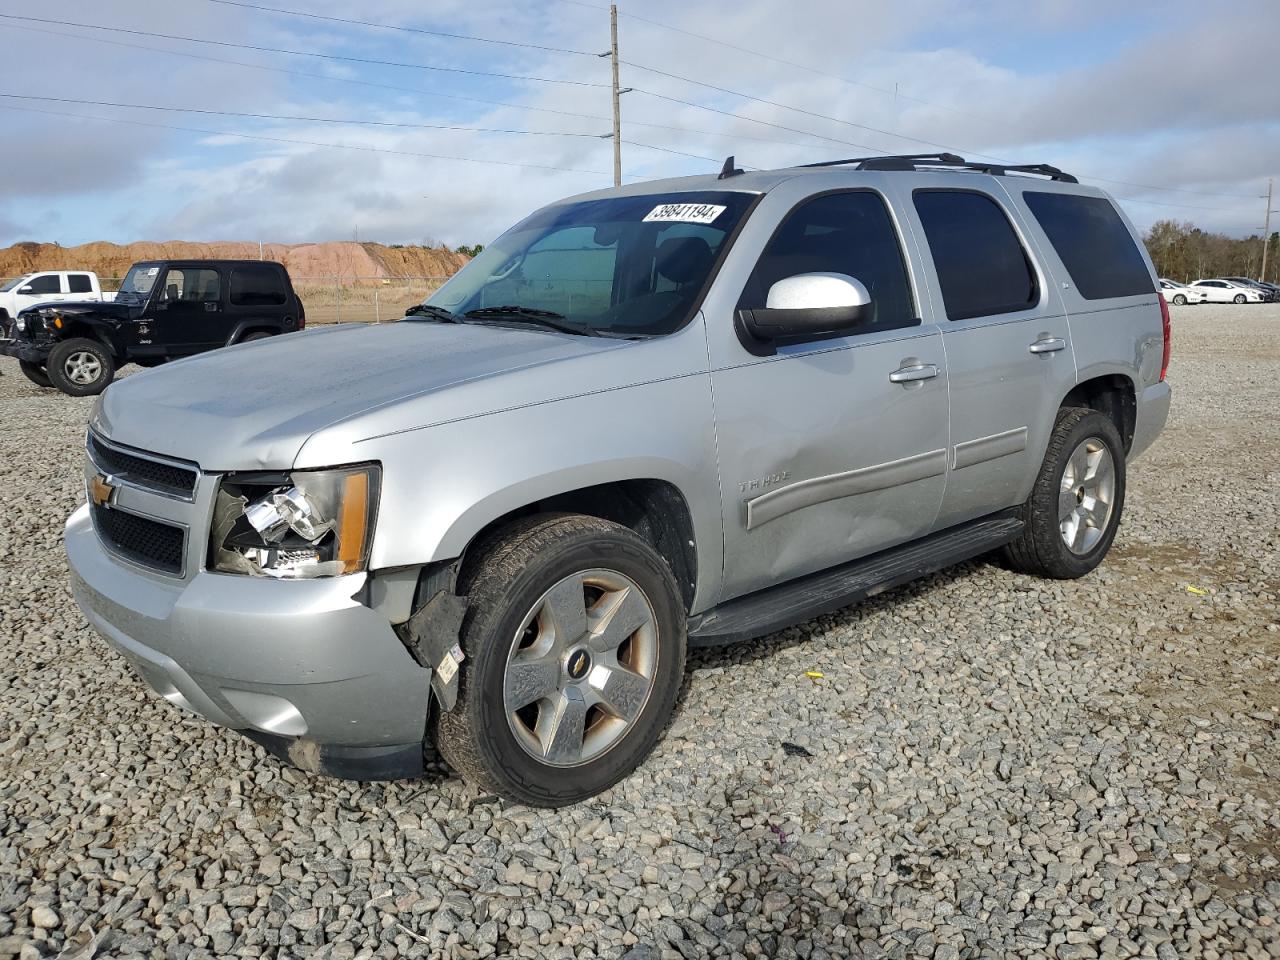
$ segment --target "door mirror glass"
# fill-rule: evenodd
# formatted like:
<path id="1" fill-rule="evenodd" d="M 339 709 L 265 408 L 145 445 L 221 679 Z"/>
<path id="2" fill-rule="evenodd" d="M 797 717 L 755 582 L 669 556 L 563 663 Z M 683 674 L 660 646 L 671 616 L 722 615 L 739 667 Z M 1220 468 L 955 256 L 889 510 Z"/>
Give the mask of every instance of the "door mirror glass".
<path id="1" fill-rule="evenodd" d="M 835 273 L 804 273 L 779 280 L 769 287 L 765 309 L 739 309 L 738 319 L 743 331 L 755 340 L 774 345 L 795 340 L 811 340 L 852 331 L 868 323 L 873 314 L 871 296 L 863 283 L 847 275 Z"/>

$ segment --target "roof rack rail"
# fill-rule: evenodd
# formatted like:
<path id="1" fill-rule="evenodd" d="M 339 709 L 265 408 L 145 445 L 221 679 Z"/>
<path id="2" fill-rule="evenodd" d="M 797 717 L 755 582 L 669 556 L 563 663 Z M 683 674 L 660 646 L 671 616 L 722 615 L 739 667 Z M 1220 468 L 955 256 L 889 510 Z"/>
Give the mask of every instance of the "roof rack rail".
<path id="1" fill-rule="evenodd" d="M 952 153 L 892 155 L 843 159 L 801 165 L 810 168 L 853 165 L 859 170 L 898 171 L 908 171 L 932 167 L 951 167 L 976 171 L 1001 176 L 1011 173 L 1028 173 L 1044 176 L 1052 180 L 1070 183 L 1078 183 L 1078 179 L 1056 167 L 1046 164 L 1006 164 L 971 161 Z"/>

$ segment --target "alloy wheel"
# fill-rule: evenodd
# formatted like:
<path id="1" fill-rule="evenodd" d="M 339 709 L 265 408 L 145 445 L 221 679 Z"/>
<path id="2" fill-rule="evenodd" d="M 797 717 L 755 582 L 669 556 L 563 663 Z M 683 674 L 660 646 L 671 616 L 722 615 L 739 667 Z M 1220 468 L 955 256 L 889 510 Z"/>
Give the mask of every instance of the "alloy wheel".
<path id="1" fill-rule="evenodd" d="M 67 356 L 63 364 L 64 373 L 71 382 L 82 385 L 89 385 L 95 383 L 102 375 L 102 365 L 100 361 L 93 353 L 86 351 L 76 351 Z"/>
<path id="2" fill-rule="evenodd" d="M 565 767 L 578 766 L 599 757 L 622 739 L 642 712 L 653 689 L 658 666 L 658 625 L 651 603 L 634 581 L 615 570 L 593 569 L 567 576 L 547 590 L 526 614 L 511 644 L 503 682 L 504 709 L 512 732 L 523 749 L 542 763 Z"/>
<path id="3" fill-rule="evenodd" d="M 1071 552 L 1081 556 L 1094 548 L 1104 535 L 1111 518 L 1115 498 L 1116 482 L 1115 467 L 1112 455 L 1105 443 L 1096 437 L 1088 437 L 1077 446 L 1068 460 L 1061 480 L 1059 496 L 1059 526 L 1062 539 Z"/>

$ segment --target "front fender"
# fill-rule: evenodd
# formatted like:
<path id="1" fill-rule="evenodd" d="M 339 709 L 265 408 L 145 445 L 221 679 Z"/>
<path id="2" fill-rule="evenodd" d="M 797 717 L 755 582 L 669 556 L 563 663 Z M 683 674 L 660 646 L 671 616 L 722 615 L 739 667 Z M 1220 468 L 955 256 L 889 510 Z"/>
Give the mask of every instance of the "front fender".
<path id="1" fill-rule="evenodd" d="M 693 611 L 710 606 L 719 591 L 722 571 L 720 498 L 708 375 L 699 373 L 475 417 L 355 443 L 360 459 L 382 462 L 383 483 L 370 564 L 372 569 L 421 564 L 460 556 L 477 533 L 502 516 L 546 498 L 605 483 L 636 479 L 664 480 L 678 489 L 687 501 L 693 526 L 698 567 Z"/>

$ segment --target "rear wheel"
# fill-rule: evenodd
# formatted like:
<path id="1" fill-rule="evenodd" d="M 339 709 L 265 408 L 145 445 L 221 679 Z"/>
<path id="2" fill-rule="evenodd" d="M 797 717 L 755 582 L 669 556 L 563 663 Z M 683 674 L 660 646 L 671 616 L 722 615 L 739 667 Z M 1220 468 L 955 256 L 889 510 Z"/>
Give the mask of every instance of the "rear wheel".
<path id="1" fill-rule="evenodd" d="M 31 382 L 39 386 L 47 388 L 52 386 L 49 376 L 44 366 L 27 361 L 19 361 L 20 370 Z"/>
<path id="2" fill-rule="evenodd" d="M 1063 408 L 1058 415 L 1043 463 L 1029 499 L 1020 507 L 1025 526 L 1021 535 L 1004 549 L 1005 558 L 1016 570 L 1053 579 L 1079 578 L 1093 569 L 1105 558 L 1119 525 L 1125 493 L 1125 455 L 1123 443 L 1112 419 L 1094 410 L 1085 408 Z"/>
<path id="3" fill-rule="evenodd" d="M 456 708 L 438 715 L 435 744 L 449 764 L 482 789 L 526 804 L 553 807 L 580 801 L 606 789 L 633 771 L 649 754 L 669 722 L 685 670 L 685 613 L 674 578 L 665 561 L 643 540 L 625 527 L 587 516 L 547 514 L 519 521 L 478 548 L 459 582 L 470 604 L 460 639 L 466 655 Z"/>
<path id="4" fill-rule="evenodd" d="M 52 385 L 67 394 L 74 396 L 89 396 L 101 393 L 112 380 L 115 372 L 115 361 L 110 351 L 97 341 L 86 338 L 75 338 L 57 344 L 49 354 L 47 370 Z"/>
<path id="5" fill-rule="evenodd" d="M 274 335 L 273 334 L 265 331 L 256 331 L 245 335 L 237 342 L 245 343 L 268 338 Z"/>
<path id="6" fill-rule="evenodd" d="M 1247 299 L 1245 295 L 1241 294 L 1236 294 L 1233 299 L 1233 302 L 1237 304 L 1244 304 Z"/>
<path id="7" fill-rule="evenodd" d="M 1177 305 L 1184 305 L 1187 303 L 1187 299 L 1185 295 L 1181 294 L 1176 294 L 1173 298 L 1172 302 Z"/>

